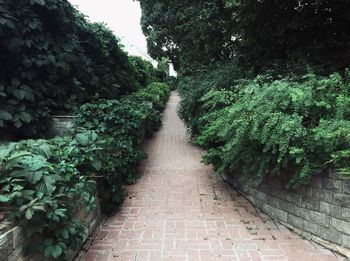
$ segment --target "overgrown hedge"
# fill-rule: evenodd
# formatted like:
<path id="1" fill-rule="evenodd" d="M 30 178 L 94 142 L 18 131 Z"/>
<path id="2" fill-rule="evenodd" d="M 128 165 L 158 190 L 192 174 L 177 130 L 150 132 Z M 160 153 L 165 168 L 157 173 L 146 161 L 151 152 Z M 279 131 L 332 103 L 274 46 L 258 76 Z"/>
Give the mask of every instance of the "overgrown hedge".
<path id="1" fill-rule="evenodd" d="M 28 253 L 42 253 L 48 258 L 54 258 L 62 260 L 69 249 L 73 249 L 80 246 L 86 233 L 86 226 L 83 221 L 74 217 L 75 209 L 85 203 L 89 209 L 95 208 L 96 192 L 100 199 L 103 210 L 108 213 L 112 212 L 123 200 L 123 184 L 135 181 L 137 175 L 136 171 L 140 160 L 146 157 L 142 149 L 142 137 L 144 131 L 150 136 L 160 125 L 160 114 L 168 98 L 171 89 L 165 84 L 153 83 L 146 88 L 125 97 L 121 100 L 100 100 L 92 104 L 85 104 L 80 108 L 72 137 L 58 138 L 47 140 L 28 140 L 8 144 L 0 148 L 0 209 L 9 212 L 7 218 L 17 220 L 23 228 L 27 239 L 26 244 Z M 156 103 L 155 107 L 149 106 Z"/>
<path id="2" fill-rule="evenodd" d="M 289 187 L 295 187 L 308 181 L 312 175 L 317 174 L 328 168 L 336 168 L 340 173 L 349 174 L 350 136 L 350 75 L 348 69 L 343 76 L 336 73 L 329 76 L 318 76 L 311 73 L 297 77 L 284 77 L 276 78 L 270 75 L 258 76 L 253 79 L 241 79 L 231 80 L 230 84 L 220 81 L 215 77 L 202 76 L 197 78 L 189 78 L 181 83 L 179 89 L 183 98 L 179 111 L 193 135 L 196 143 L 209 151 L 204 157 L 204 162 L 213 164 L 218 172 L 233 173 L 240 173 L 242 179 L 258 183 L 265 177 L 270 175 L 289 174 Z M 211 85 L 214 80 L 217 85 Z"/>
<path id="3" fill-rule="evenodd" d="M 149 136 L 160 127 L 160 112 L 163 110 L 170 93 L 169 87 L 165 84 L 159 83 L 152 83 L 146 88 L 125 97 L 121 100 L 101 100 L 93 104 L 86 104 L 81 107 L 76 122 L 77 131 L 82 128 L 96 132 L 106 142 L 103 148 L 104 156 L 102 160 L 102 172 L 104 177 L 102 181 L 103 192 L 99 196 L 104 200 L 102 206 L 106 212 L 111 212 L 113 206 L 120 203 L 123 197 L 121 187 L 123 183 L 135 182 L 138 162 L 146 157 L 142 148 L 142 142 L 144 134 Z M 157 104 L 163 105 L 158 108 Z"/>
<path id="4" fill-rule="evenodd" d="M 14 140 L 24 138 L 42 136 L 45 132 L 45 123 L 52 114 L 69 113 L 81 105 L 101 98 L 114 99 L 146 86 L 152 81 L 162 77 L 162 73 L 147 64 L 147 70 L 142 72 L 122 49 L 118 38 L 103 24 L 89 22 L 66 0 L 22 0 L 14 1 L 0 0 L 0 62 L 1 66 L 0 77 L 0 141 L 5 136 Z M 135 58 L 143 67 L 146 62 L 139 58 Z"/>

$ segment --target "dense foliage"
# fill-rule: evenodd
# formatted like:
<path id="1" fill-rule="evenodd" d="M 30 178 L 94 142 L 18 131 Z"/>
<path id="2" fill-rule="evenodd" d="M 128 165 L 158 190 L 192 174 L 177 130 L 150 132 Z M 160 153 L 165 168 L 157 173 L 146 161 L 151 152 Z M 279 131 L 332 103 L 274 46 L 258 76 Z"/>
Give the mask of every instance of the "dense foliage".
<path id="1" fill-rule="evenodd" d="M 302 76 L 281 77 L 279 80 L 269 75 L 259 76 L 253 79 L 225 80 L 216 78 L 223 71 L 217 70 L 209 74 L 186 78 L 179 84 L 179 91 L 183 98 L 179 110 L 179 114 L 185 121 L 194 138 L 195 143 L 209 150 L 204 157 L 204 162 L 213 164 L 217 171 L 228 173 L 240 173 L 239 177 L 246 181 L 253 181 L 258 183 L 267 175 L 275 175 L 283 173 L 289 180 L 287 186 L 294 187 L 308 181 L 313 174 L 317 174 L 328 168 L 336 168 L 340 173 L 349 174 L 349 154 L 350 148 L 349 137 L 350 117 L 349 110 L 350 92 L 349 71 L 343 76 L 334 73 L 327 78 L 310 73 Z"/>
<path id="2" fill-rule="evenodd" d="M 98 171 L 96 162 L 98 161 L 96 154 L 99 149 L 99 142 L 95 133 L 91 132 L 78 133 L 73 139 L 37 140 L 28 140 L 17 143 L 12 143 L 0 149 L 0 186 L 1 190 L 0 201 L 8 206 L 10 213 L 8 219 L 17 219 L 24 230 L 26 237 L 31 238 L 26 243 L 26 252 L 44 252 L 45 256 L 56 258 L 67 252 L 68 249 L 74 249 L 80 245 L 86 235 L 86 225 L 80 220 L 74 218 L 74 211 L 84 203 L 90 208 L 94 208 L 95 187 L 94 172 Z"/>
<path id="3" fill-rule="evenodd" d="M 84 128 L 95 132 L 106 141 L 103 150 L 104 156 L 102 160 L 102 167 L 103 179 L 100 184 L 103 188 L 102 192 L 100 196 L 103 201 L 103 207 L 108 211 L 112 210 L 112 206 L 115 206 L 123 200 L 121 186 L 125 182 L 129 183 L 134 181 L 136 177 L 138 163 L 145 157 L 142 147 L 142 142 L 144 134 L 149 135 L 159 128 L 160 124 L 160 112 L 164 107 L 169 95 L 169 87 L 161 83 L 152 83 L 146 88 L 127 96 L 120 100 L 101 100 L 96 103 L 83 105 L 80 110 L 76 122 L 77 129 Z M 150 107 L 151 103 L 155 108 Z"/>
<path id="4" fill-rule="evenodd" d="M 261 0 L 210 0 L 200 1 L 140 0 L 143 13 L 142 22 L 143 30 L 147 38 L 150 54 L 156 58 L 167 57 L 174 63 L 180 77 L 178 89 L 182 98 L 178 113 L 185 122 L 196 143 L 209 151 L 203 161 L 213 164 L 218 171 L 229 173 L 240 173 L 243 179 L 258 182 L 268 174 L 289 176 L 287 186 L 293 187 L 308 181 L 312 174 L 318 173 L 327 168 L 336 168 L 343 174 L 349 173 L 350 166 L 347 162 L 350 154 L 348 102 L 350 98 L 349 89 L 349 74 L 346 68 L 350 66 L 350 34 L 348 29 L 350 5 L 350 1 L 327 1 L 309 0 L 277 1 Z"/>
<path id="5" fill-rule="evenodd" d="M 8 219 L 17 219 L 24 230 L 27 240 L 27 249 L 29 253 L 43 253 L 47 257 L 58 258 L 62 260 L 69 249 L 74 249 L 81 245 L 86 235 L 86 225 L 75 214 L 79 208 L 86 206 L 88 210 L 94 209 L 96 196 L 100 198 L 101 208 L 108 213 L 112 212 L 123 200 L 123 184 L 132 182 L 136 179 L 138 162 L 146 156 L 142 149 L 143 133 L 150 135 L 160 127 L 160 114 L 168 98 L 170 91 L 166 84 L 158 83 L 153 83 L 146 88 L 127 96 L 120 100 L 101 100 L 97 102 L 81 106 L 74 128 L 74 135 L 70 137 L 47 140 L 27 140 L 0 147 L 0 209 L 9 211 Z"/>
<path id="6" fill-rule="evenodd" d="M 344 155 L 342 159 L 336 156 L 342 151 L 349 148 L 350 111 L 348 106 L 350 101 L 350 85 L 349 78 L 343 78 L 338 74 L 334 74 L 327 77 L 318 77 L 310 73 L 302 78 L 274 80 L 263 77 L 258 77 L 253 80 L 245 80 L 238 83 L 239 87 L 232 91 L 224 90 L 210 91 L 201 98 L 202 104 L 202 110 L 206 112 L 199 120 L 203 125 L 201 133 L 195 142 L 209 150 L 204 161 L 213 164 L 220 171 L 229 172 L 239 172 L 243 178 L 258 182 L 268 174 L 278 174 L 282 173 L 291 175 L 288 186 L 292 187 L 307 182 L 313 174 L 317 174 L 329 167 L 335 168 L 348 166 L 348 155 Z"/>
<path id="7" fill-rule="evenodd" d="M 165 71 L 159 70 L 153 67 L 152 63 L 143 59 L 143 58 L 136 56 L 129 56 L 129 59 L 131 63 L 136 69 L 137 76 L 137 80 L 141 88 L 147 87 L 149 83 L 156 82 L 161 82 L 165 80 L 166 78 Z"/>
<path id="8" fill-rule="evenodd" d="M 97 97 L 102 98 L 116 98 L 139 88 L 136 69 L 129 61 L 127 54 L 121 49 L 119 41 L 110 30 L 103 25 L 89 22 L 65 0 L 31 0 L 9 1 L 0 0 L 0 60 L 1 68 L 0 77 L 0 136 L 12 134 L 12 138 L 33 137 L 44 132 L 45 122 L 52 113 L 60 113 L 70 111 L 76 106 L 93 100 Z"/>
<path id="9" fill-rule="evenodd" d="M 162 0 L 163 1 L 147 0 L 140 0 L 143 15 L 142 18 L 142 28 L 147 38 L 148 49 L 151 56 L 159 60 L 165 57 L 169 57 L 173 64 L 176 70 L 195 70 L 197 66 L 210 65 L 214 60 L 219 61 L 224 60 L 232 54 L 231 46 L 232 24 L 232 11 L 227 8 L 223 1 L 186 1 L 182 0 L 178 1 Z M 221 48 L 224 46 L 228 48 Z"/>
<path id="10" fill-rule="evenodd" d="M 191 73 L 204 67 L 212 66 L 216 63 L 229 62 L 234 59 L 243 67 L 259 72 L 273 67 L 283 70 L 286 63 L 316 65 L 328 72 L 345 68 L 349 64 L 350 56 L 350 37 L 348 31 L 350 4 L 348 0 L 336 1 L 302 0 L 283 1 L 257 0 L 221 0 L 189 1 L 181 0 L 177 1 L 165 0 L 140 0 L 143 14 L 142 19 L 143 30 L 146 35 L 150 54 L 158 59 L 164 56 L 169 57 L 174 64 L 176 69 L 182 72 Z"/>

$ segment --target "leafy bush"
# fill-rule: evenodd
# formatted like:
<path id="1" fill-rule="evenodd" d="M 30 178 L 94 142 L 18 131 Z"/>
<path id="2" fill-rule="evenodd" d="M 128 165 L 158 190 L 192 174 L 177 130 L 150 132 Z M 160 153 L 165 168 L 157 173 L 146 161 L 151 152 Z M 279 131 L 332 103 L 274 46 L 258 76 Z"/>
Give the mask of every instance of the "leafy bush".
<path id="1" fill-rule="evenodd" d="M 179 82 L 177 77 L 173 76 L 168 76 L 168 78 L 166 82 L 170 87 L 171 90 L 176 90 L 178 86 L 178 84 Z"/>
<path id="2" fill-rule="evenodd" d="M 142 141 L 142 124 L 145 117 L 140 110 L 131 103 L 126 101 L 124 102 L 113 100 L 102 100 L 95 104 L 86 104 L 81 107 L 75 124 L 80 128 L 92 130 L 107 142 L 103 147 L 102 171 L 103 177 L 101 186 L 104 188 L 103 192 L 100 196 L 103 202 L 103 207 L 107 210 L 120 203 L 123 197 L 121 186 L 124 182 L 131 182 L 135 179 L 137 163 L 146 156 L 141 149 Z"/>
<path id="3" fill-rule="evenodd" d="M 94 104 L 86 104 L 81 107 L 76 122 L 77 130 L 82 128 L 96 132 L 106 142 L 103 147 L 102 151 L 104 155 L 101 158 L 102 163 L 101 172 L 103 176 L 99 185 L 102 187 L 100 197 L 104 201 L 102 205 L 105 211 L 110 212 L 121 202 L 123 196 L 121 187 L 123 183 L 127 183 L 134 182 L 136 178 L 137 168 L 140 161 L 146 156 L 142 149 L 143 134 L 144 130 L 148 136 L 160 127 L 160 112 L 163 108 L 169 94 L 169 86 L 159 83 L 153 83 L 148 87 L 123 98 L 119 101 L 115 100 L 101 100 Z M 151 108 L 149 103 L 163 105 L 156 108 L 160 110 Z"/>
<path id="4" fill-rule="evenodd" d="M 177 88 L 182 98 L 178 112 L 180 117 L 185 123 L 193 136 L 197 136 L 200 132 L 201 125 L 198 121 L 199 117 L 206 111 L 202 111 L 201 107 L 203 103 L 201 99 L 205 94 L 211 90 L 216 90 L 225 89 L 229 90 L 235 88 L 235 81 L 240 78 L 246 75 L 250 75 L 247 72 L 243 74 L 237 67 L 231 64 L 228 64 L 224 66 L 219 66 L 209 71 L 198 72 L 198 73 L 191 76 L 185 76 L 181 77 Z"/>
<path id="5" fill-rule="evenodd" d="M 154 68 L 152 64 L 148 61 L 145 60 L 140 57 L 136 56 L 129 56 L 129 59 L 131 63 L 136 69 L 137 75 L 137 79 L 141 88 L 143 88 L 147 87 L 150 83 L 155 82 L 160 82 L 164 80 L 162 77 L 161 73 L 158 69 Z"/>
<path id="6" fill-rule="evenodd" d="M 294 187 L 307 182 L 312 175 L 330 167 L 341 167 L 345 172 L 349 165 L 346 161 L 349 157 L 349 142 L 350 112 L 349 108 L 350 94 L 349 72 L 343 77 L 336 73 L 326 77 L 309 74 L 302 77 L 286 78 L 279 80 L 274 80 L 270 77 L 263 77 L 259 76 L 253 80 L 242 80 L 236 83 L 236 88 L 231 91 L 211 91 L 200 99 L 203 105 L 200 107 L 201 113 L 197 121 L 204 124 L 196 143 L 208 149 L 208 153 L 204 157 L 206 163 L 213 163 L 218 171 L 231 172 L 242 172 L 244 180 L 253 180 L 258 182 L 267 175 L 285 173 L 291 174 L 288 186 Z"/>
<path id="7" fill-rule="evenodd" d="M 165 106 L 170 94 L 170 88 L 167 84 L 163 83 L 156 83 L 152 83 L 145 89 L 140 90 L 132 94 L 125 97 L 125 99 L 133 103 L 135 108 L 138 107 L 143 112 L 146 117 L 144 121 L 145 135 L 149 137 L 157 130 L 158 130 L 161 124 L 160 112 L 164 110 Z M 142 104 L 142 106 L 139 105 Z"/>
<path id="8" fill-rule="evenodd" d="M 13 139 L 32 137 L 37 137 L 45 132 L 45 127 L 49 124 L 43 124 L 49 117 L 51 113 L 60 113 L 70 111 L 76 106 L 94 100 L 96 96 L 100 98 L 116 98 L 139 88 L 135 67 L 129 62 L 127 54 L 120 48 L 119 41 L 108 28 L 103 25 L 89 22 L 65 0 L 54 1 L 50 0 L 30 0 L 8 1 L 0 0 L 0 49 L 0 63 L 2 67 L 0 74 L 0 136 L 11 134 Z"/>
<path id="9" fill-rule="evenodd" d="M 90 209 L 94 208 L 95 200 L 95 189 L 94 172 L 98 170 L 96 154 L 99 149 L 100 142 L 95 133 L 91 132 L 77 133 L 72 140 L 67 139 L 43 140 L 28 140 L 17 143 L 11 143 L 0 150 L 0 202 L 5 203 L 10 212 L 8 218 L 12 219 L 16 218 L 24 229 L 25 234 L 28 239 L 26 243 L 27 252 L 42 252 L 47 257 L 59 258 L 70 249 L 74 249 L 81 245 L 86 234 L 86 226 L 82 221 L 74 217 L 74 212 L 85 203 Z"/>
<path id="10" fill-rule="evenodd" d="M 164 110 L 165 107 L 170 93 L 170 88 L 166 83 L 154 82 L 150 84 L 149 84 L 146 89 L 144 89 L 132 94 L 129 96 L 137 102 L 151 102 L 154 109 L 155 109 L 159 112 L 163 110 Z"/>
<path id="11" fill-rule="evenodd" d="M 24 228 L 28 253 L 43 253 L 48 258 L 54 258 L 63 259 L 68 250 L 78 248 L 86 237 L 86 226 L 82 220 L 77 219 L 75 215 L 78 209 L 85 205 L 90 210 L 95 208 L 95 197 L 97 193 L 100 198 L 103 210 L 108 213 L 114 210 L 123 200 L 123 184 L 135 181 L 137 167 L 141 159 L 147 157 L 142 149 L 143 131 L 150 135 L 160 126 L 160 112 L 148 105 L 154 101 L 163 105 L 169 95 L 169 86 L 162 84 L 152 84 L 147 88 L 143 89 L 118 101 L 114 100 L 101 100 L 96 104 L 86 104 L 81 106 L 75 125 L 73 138 L 57 138 L 50 140 L 27 140 L 16 143 L 11 143 L 0 147 L 0 198 L 1 208 L 9 212 L 7 218 L 18 220 L 20 225 Z M 152 94 L 147 96 L 147 89 Z"/>

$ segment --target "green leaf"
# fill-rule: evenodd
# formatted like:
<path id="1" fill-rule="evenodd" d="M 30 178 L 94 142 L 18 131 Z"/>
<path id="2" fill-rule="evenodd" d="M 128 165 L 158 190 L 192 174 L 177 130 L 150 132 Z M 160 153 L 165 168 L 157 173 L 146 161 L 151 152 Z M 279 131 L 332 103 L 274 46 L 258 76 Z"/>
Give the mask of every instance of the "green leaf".
<path id="1" fill-rule="evenodd" d="M 0 23 L 1 25 L 5 25 L 14 30 L 15 28 L 16 30 L 16 26 L 14 22 L 13 21 L 13 20 L 3 17 L 0 17 Z"/>
<path id="2" fill-rule="evenodd" d="M 30 3 L 31 5 L 36 4 L 43 6 L 45 5 L 45 0 L 30 0 Z"/>
<path id="3" fill-rule="evenodd" d="M 101 160 L 96 159 L 94 160 L 93 160 L 91 164 L 92 164 L 92 166 L 96 171 L 100 171 L 102 167 L 102 163 Z"/>
<path id="4" fill-rule="evenodd" d="M 31 184 L 35 184 L 39 181 L 40 181 L 43 175 L 42 172 L 38 171 L 36 172 L 31 172 L 31 174 L 28 178 L 28 180 Z"/>
<path id="5" fill-rule="evenodd" d="M 0 195 L 0 202 L 2 203 L 6 203 L 10 201 L 10 198 L 9 197 L 4 195 Z"/>
<path id="6" fill-rule="evenodd" d="M 39 193 L 42 193 L 46 195 L 51 195 L 53 191 L 54 191 L 56 187 L 55 184 L 55 180 L 52 176 L 44 175 L 41 180 L 41 181 L 37 183 L 36 188 Z"/>
<path id="7" fill-rule="evenodd" d="M 52 155 L 52 150 L 51 152 L 52 147 L 51 145 L 47 143 L 44 143 L 40 145 L 37 149 L 40 154 L 45 157 L 48 158 Z"/>
<path id="8" fill-rule="evenodd" d="M 0 148 L 0 162 L 3 161 L 7 156 L 8 158 L 8 156 L 11 151 L 9 148 Z"/>
<path id="9" fill-rule="evenodd" d="M 12 115 L 8 112 L 3 110 L 0 110 L 0 120 L 11 120 L 13 119 Z"/>
<path id="10" fill-rule="evenodd" d="M 16 128 L 18 128 L 22 127 L 23 123 L 20 121 L 15 121 L 14 124 Z"/>
<path id="11" fill-rule="evenodd" d="M 91 137 L 90 137 L 89 133 L 78 133 L 75 137 L 75 138 L 79 144 L 84 145 L 85 145 L 89 144 L 90 140 Z"/>
<path id="12" fill-rule="evenodd" d="M 20 112 L 19 117 L 22 121 L 26 123 L 30 123 L 32 119 L 32 117 L 26 112 Z"/>
<path id="13" fill-rule="evenodd" d="M 57 257 L 61 256 L 62 252 L 63 252 L 63 248 L 58 244 L 53 244 L 55 245 L 50 245 L 44 248 L 46 249 L 44 251 L 45 257 L 49 257 L 51 256 L 55 258 L 59 258 Z"/>
<path id="14" fill-rule="evenodd" d="M 28 178 L 31 174 L 32 176 L 32 171 L 31 171 L 27 169 L 19 169 L 21 170 L 16 170 L 10 173 L 9 176 L 16 178 L 19 177 L 24 177 Z"/>
<path id="15" fill-rule="evenodd" d="M 34 200 L 33 199 L 35 192 L 36 191 L 30 190 L 23 190 L 21 191 L 22 193 L 23 198 L 30 200 Z"/>
<path id="16" fill-rule="evenodd" d="M 33 214 L 34 212 L 32 208 L 27 208 L 25 212 L 25 218 L 29 220 L 33 217 Z"/>

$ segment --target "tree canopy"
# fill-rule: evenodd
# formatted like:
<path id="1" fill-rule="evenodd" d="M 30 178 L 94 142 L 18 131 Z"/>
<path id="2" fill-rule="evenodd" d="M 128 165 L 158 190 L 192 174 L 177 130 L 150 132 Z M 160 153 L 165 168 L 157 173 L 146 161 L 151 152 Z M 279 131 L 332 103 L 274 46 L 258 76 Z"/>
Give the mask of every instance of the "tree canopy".
<path id="1" fill-rule="evenodd" d="M 143 13 L 142 20 L 142 27 L 147 39 L 150 54 L 155 58 L 159 58 L 165 55 L 171 59 L 177 70 L 188 72 L 218 63 L 234 60 L 239 62 L 241 66 L 249 67 L 257 71 L 264 70 L 277 63 L 303 63 L 318 66 L 329 71 L 345 68 L 350 62 L 350 35 L 347 30 L 350 22 L 350 2 L 346 0 L 294 0 L 288 1 L 278 0 L 274 1 L 266 0 L 206 0 L 202 1 L 140 0 Z"/>

